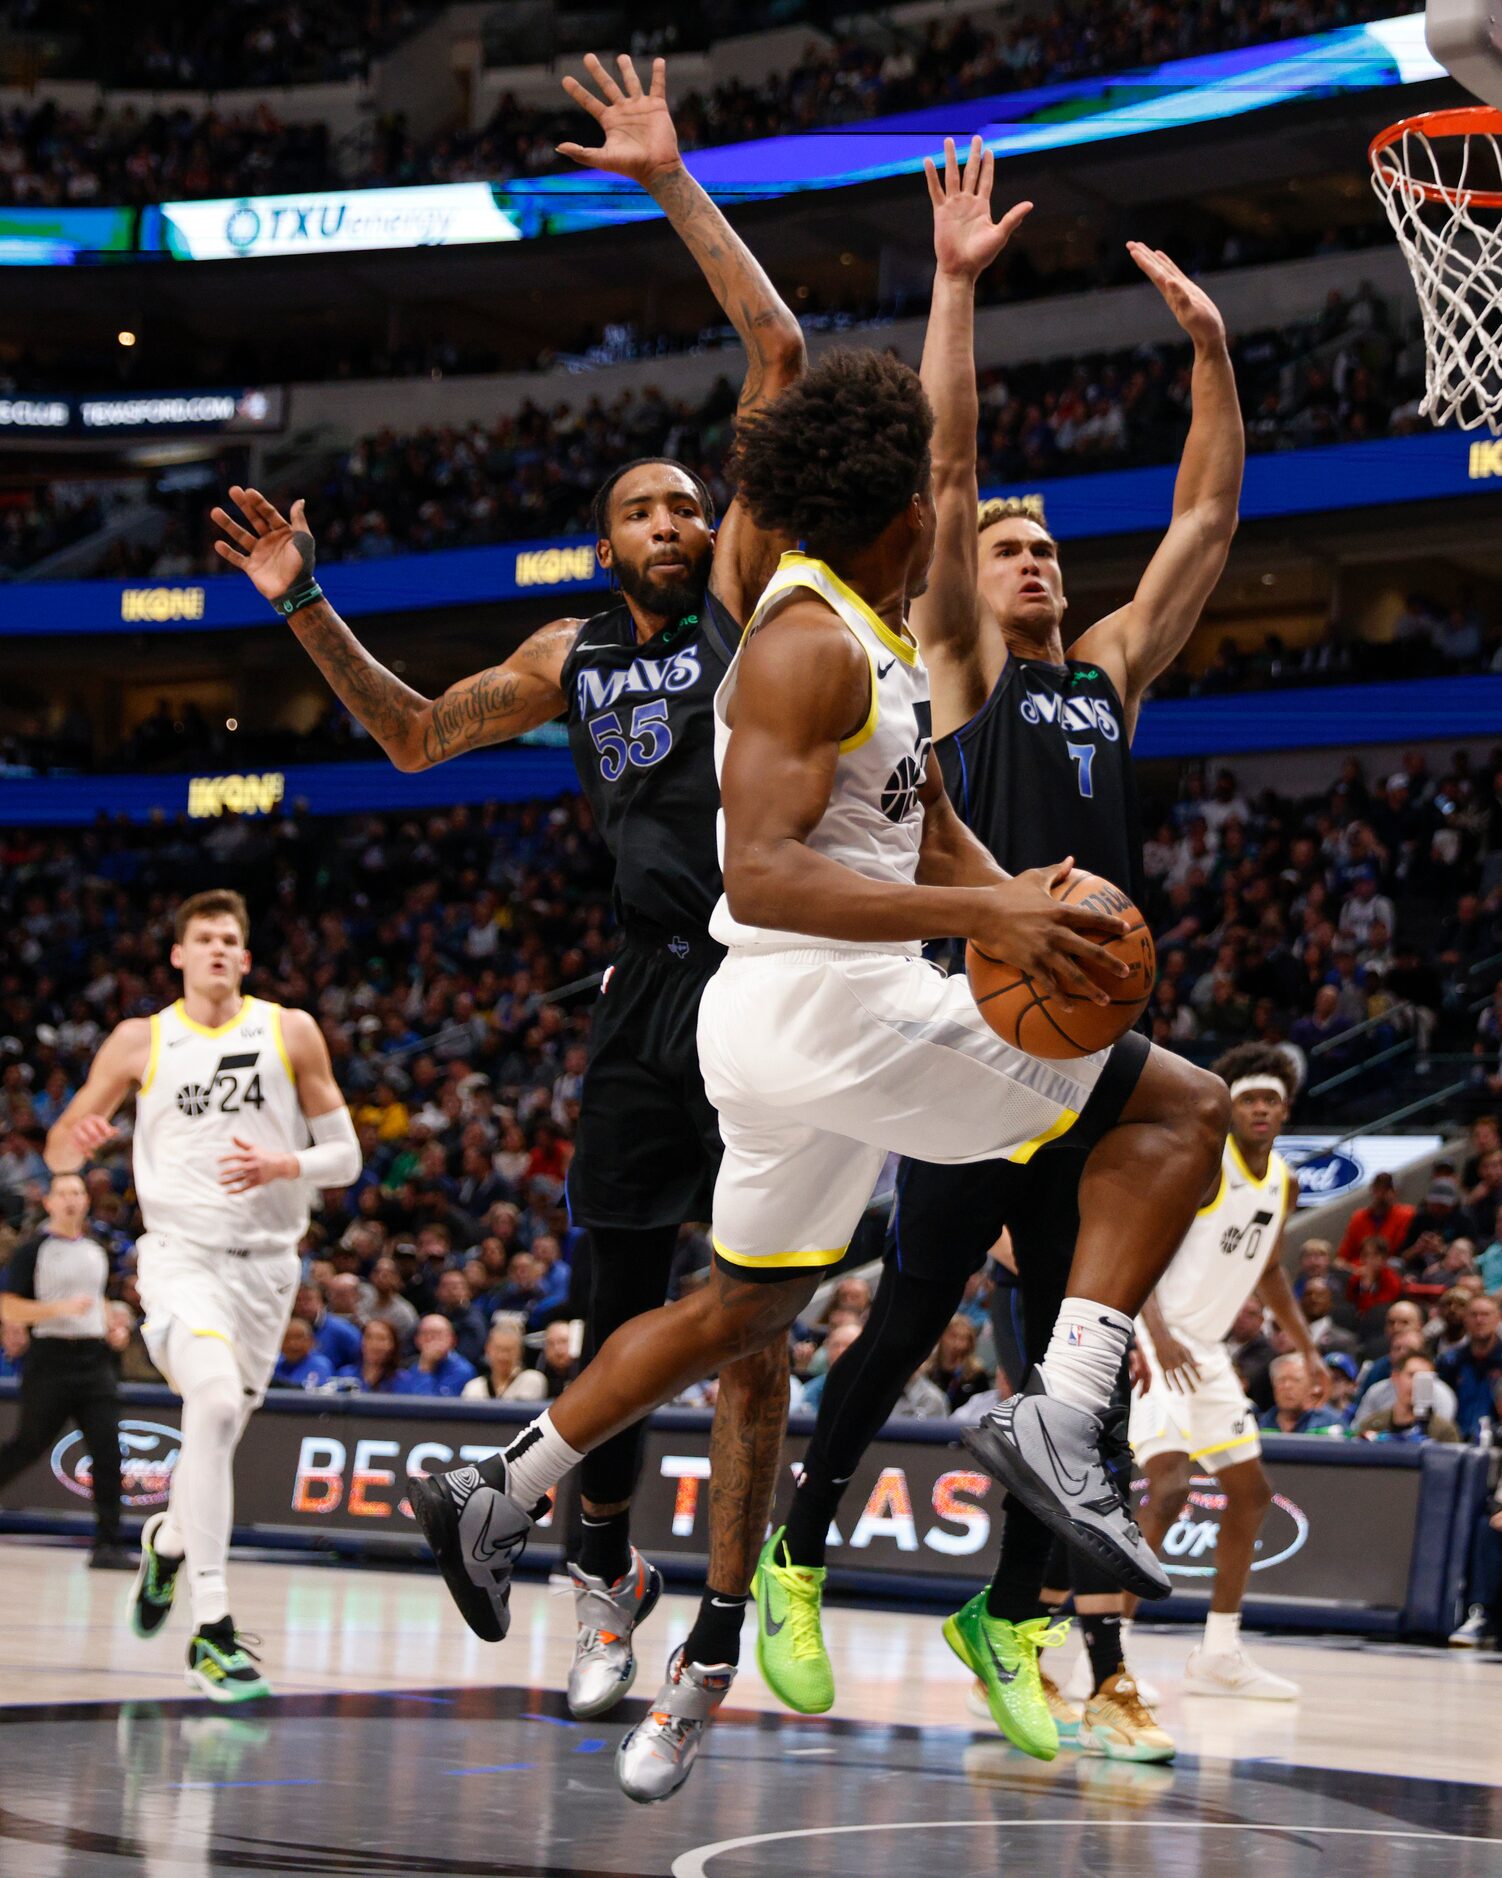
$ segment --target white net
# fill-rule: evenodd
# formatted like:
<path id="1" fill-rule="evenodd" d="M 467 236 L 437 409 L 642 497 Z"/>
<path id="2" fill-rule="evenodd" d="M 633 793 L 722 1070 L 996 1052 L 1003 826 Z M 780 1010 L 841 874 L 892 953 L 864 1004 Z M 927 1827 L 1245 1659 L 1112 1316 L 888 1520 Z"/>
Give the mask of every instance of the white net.
<path id="1" fill-rule="evenodd" d="M 1502 114 L 1480 108 L 1443 114 L 1444 131 L 1436 119 L 1413 121 L 1390 144 L 1372 149 L 1373 182 L 1406 257 L 1419 298 L 1427 353 L 1426 394 L 1420 410 L 1437 426 L 1453 423 L 1468 430 L 1486 425 L 1494 435 L 1502 431 Z"/>

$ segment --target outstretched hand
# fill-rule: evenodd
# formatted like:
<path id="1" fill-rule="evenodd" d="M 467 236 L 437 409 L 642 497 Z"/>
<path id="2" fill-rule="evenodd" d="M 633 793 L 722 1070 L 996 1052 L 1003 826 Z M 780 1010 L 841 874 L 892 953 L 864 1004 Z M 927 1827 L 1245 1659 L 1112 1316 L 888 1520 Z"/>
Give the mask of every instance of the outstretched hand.
<path id="1" fill-rule="evenodd" d="M 247 574 L 260 593 L 274 601 L 314 572 L 315 542 L 307 526 L 303 499 L 293 502 L 289 520 L 255 489 L 232 486 L 228 495 L 251 524 L 248 529 L 218 505 L 211 510 L 211 518 L 228 538 L 212 544 L 220 557 Z"/>
<path id="2" fill-rule="evenodd" d="M 962 173 L 953 139 L 945 139 L 945 165 L 942 181 L 934 161 L 926 157 L 924 167 L 934 214 L 934 241 L 939 272 L 974 281 L 994 262 L 1033 207 L 1031 200 L 1015 204 L 998 222 L 993 221 L 991 201 L 996 157 L 975 135 Z"/>
<path id="3" fill-rule="evenodd" d="M 1133 260 L 1158 290 L 1177 322 L 1198 348 L 1224 346 L 1226 338 L 1223 316 L 1210 296 L 1180 269 L 1164 251 L 1152 249 L 1140 242 L 1130 241 L 1126 245 Z"/>
<path id="4" fill-rule="evenodd" d="M 588 147 L 569 141 L 556 146 L 558 153 L 588 168 L 615 172 L 645 187 L 662 171 L 676 167 L 681 160 L 676 132 L 666 100 L 666 66 L 663 58 L 653 59 L 650 88 L 645 94 L 631 58 L 623 53 L 616 58 L 622 81 L 618 85 L 596 55 L 587 54 L 584 63 L 602 96 L 598 96 L 571 75 L 561 81 L 570 98 L 599 122 L 606 139 L 602 146 Z"/>

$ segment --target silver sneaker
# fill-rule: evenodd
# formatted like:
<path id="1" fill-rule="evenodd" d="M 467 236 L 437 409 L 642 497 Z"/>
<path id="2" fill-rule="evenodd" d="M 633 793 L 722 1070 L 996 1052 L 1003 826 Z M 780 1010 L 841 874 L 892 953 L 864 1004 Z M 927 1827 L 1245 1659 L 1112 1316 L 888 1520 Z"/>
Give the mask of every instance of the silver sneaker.
<path id="1" fill-rule="evenodd" d="M 632 1641 L 634 1629 L 650 1614 L 662 1592 L 661 1574 L 632 1547 L 630 1569 L 614 1584 L 586 1573 L 572 1563 L 568 1568 L 574 1594 L 578 1635 L 567 1687 L 567 1700 L 571 1714 L 584 1720 L 606 1714 L 630 1691 L 638 1671 Z"/>
<path id="2" fill-rule="evenodd" d="M 705 1666 L 685 1663 L 681 1644 L 669 1658 L 666 1679 L 651 1712 L 623 1738 L 616 1756 L 617 1781 L 625 1796 L 641 1804 L 667 1799 L 686 1783 L 709 1723 L 731 1687 L 736 1671 L 731 1665 Z"/>
<path id="3" fill-rule="evenodd" d="M 431 1476 L 409 1475 L 407 1483 L 409 1503 L 455 1601 L 472 1630 L 485 1641 L 501 1641 L 509 1630 L 509 1595 L 515 1564 L 522 1552 L 535 1521 L 516 1501 L 484 1481 L 476 1466 L 469 1465 Z"/>
<path id="4" fill-rule="evenodd" d="M 1034 1371 L 1025 1390 L 989 1411 L 976 1426 L 962 1430 L 963 1443 L 985 1468 L 1061 1539 L 1093 1559 L 1127 1591 L 1150 1601 L 1170 1596 L 1171 1585 L 1150 1546 L 1145 1541 L 1118 1486 L 1104 1466 L 1100 1449 L 1103 1417 L 1048 1394 L 1039 1371 Z"/>

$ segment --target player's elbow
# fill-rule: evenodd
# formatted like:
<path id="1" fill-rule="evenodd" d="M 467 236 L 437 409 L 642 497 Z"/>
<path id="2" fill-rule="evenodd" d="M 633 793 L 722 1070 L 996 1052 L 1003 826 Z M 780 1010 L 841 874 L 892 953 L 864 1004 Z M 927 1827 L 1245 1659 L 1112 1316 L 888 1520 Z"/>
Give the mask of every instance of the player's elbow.
<path id="1" fill-rule="evenodd" d="M 778 870 L 773 855 L 766 849 L 745 845 L 727 855 L 724 873 L 724 889 L 727 906 L 733 919 L 745 926 L 776 926 L 784 922 Z"/>
<path id="2" fill-rule="evenodd" d="M 774 392 L 791 384 L 802 376 L 807 368 L 807 349 L 803 332 L 795 317 L 784 308 L 773 319 L 773 323 L 764 335 L 763 354 L 769 386 Z"/>
<path id="3" fill-rule="evenodd" d="M 386 745 L 387 753 L 394 766 L 403 773 L 414 773 L 423 771 L 433 766 L 433 760 L 429 755 L 423 738 L 414 736 Z"/>

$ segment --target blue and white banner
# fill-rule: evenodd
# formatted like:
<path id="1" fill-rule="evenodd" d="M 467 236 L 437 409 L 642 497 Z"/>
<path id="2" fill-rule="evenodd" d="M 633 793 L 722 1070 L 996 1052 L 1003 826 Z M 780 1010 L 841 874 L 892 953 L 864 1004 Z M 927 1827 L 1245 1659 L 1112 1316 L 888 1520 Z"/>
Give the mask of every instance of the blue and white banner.
<path id="1" fill-rule="evenodd" d="M 1366 1189 L 1377 1172 L 1396 1174 L 1440 1150 L 1444 1138 L 1437 1134 L 1400 1135 L 1374 1134 L 1347 1138 L 1329 1132 L 1280 1136 L 1275 1146 L 1298 1177 L 1300 1208 L 1311 1208 L 1356 1195 Z"/>
<path id="2" fill-rule="evenodd" d="M 522 237 L 516 220 L 503 209 L 489 184 L 474 183 L 166 203 L 149 213 L 143 225 L 143 247 L 161 247 L 178 260 L 204 260 L 303 255 L 515 241 Z"/>

